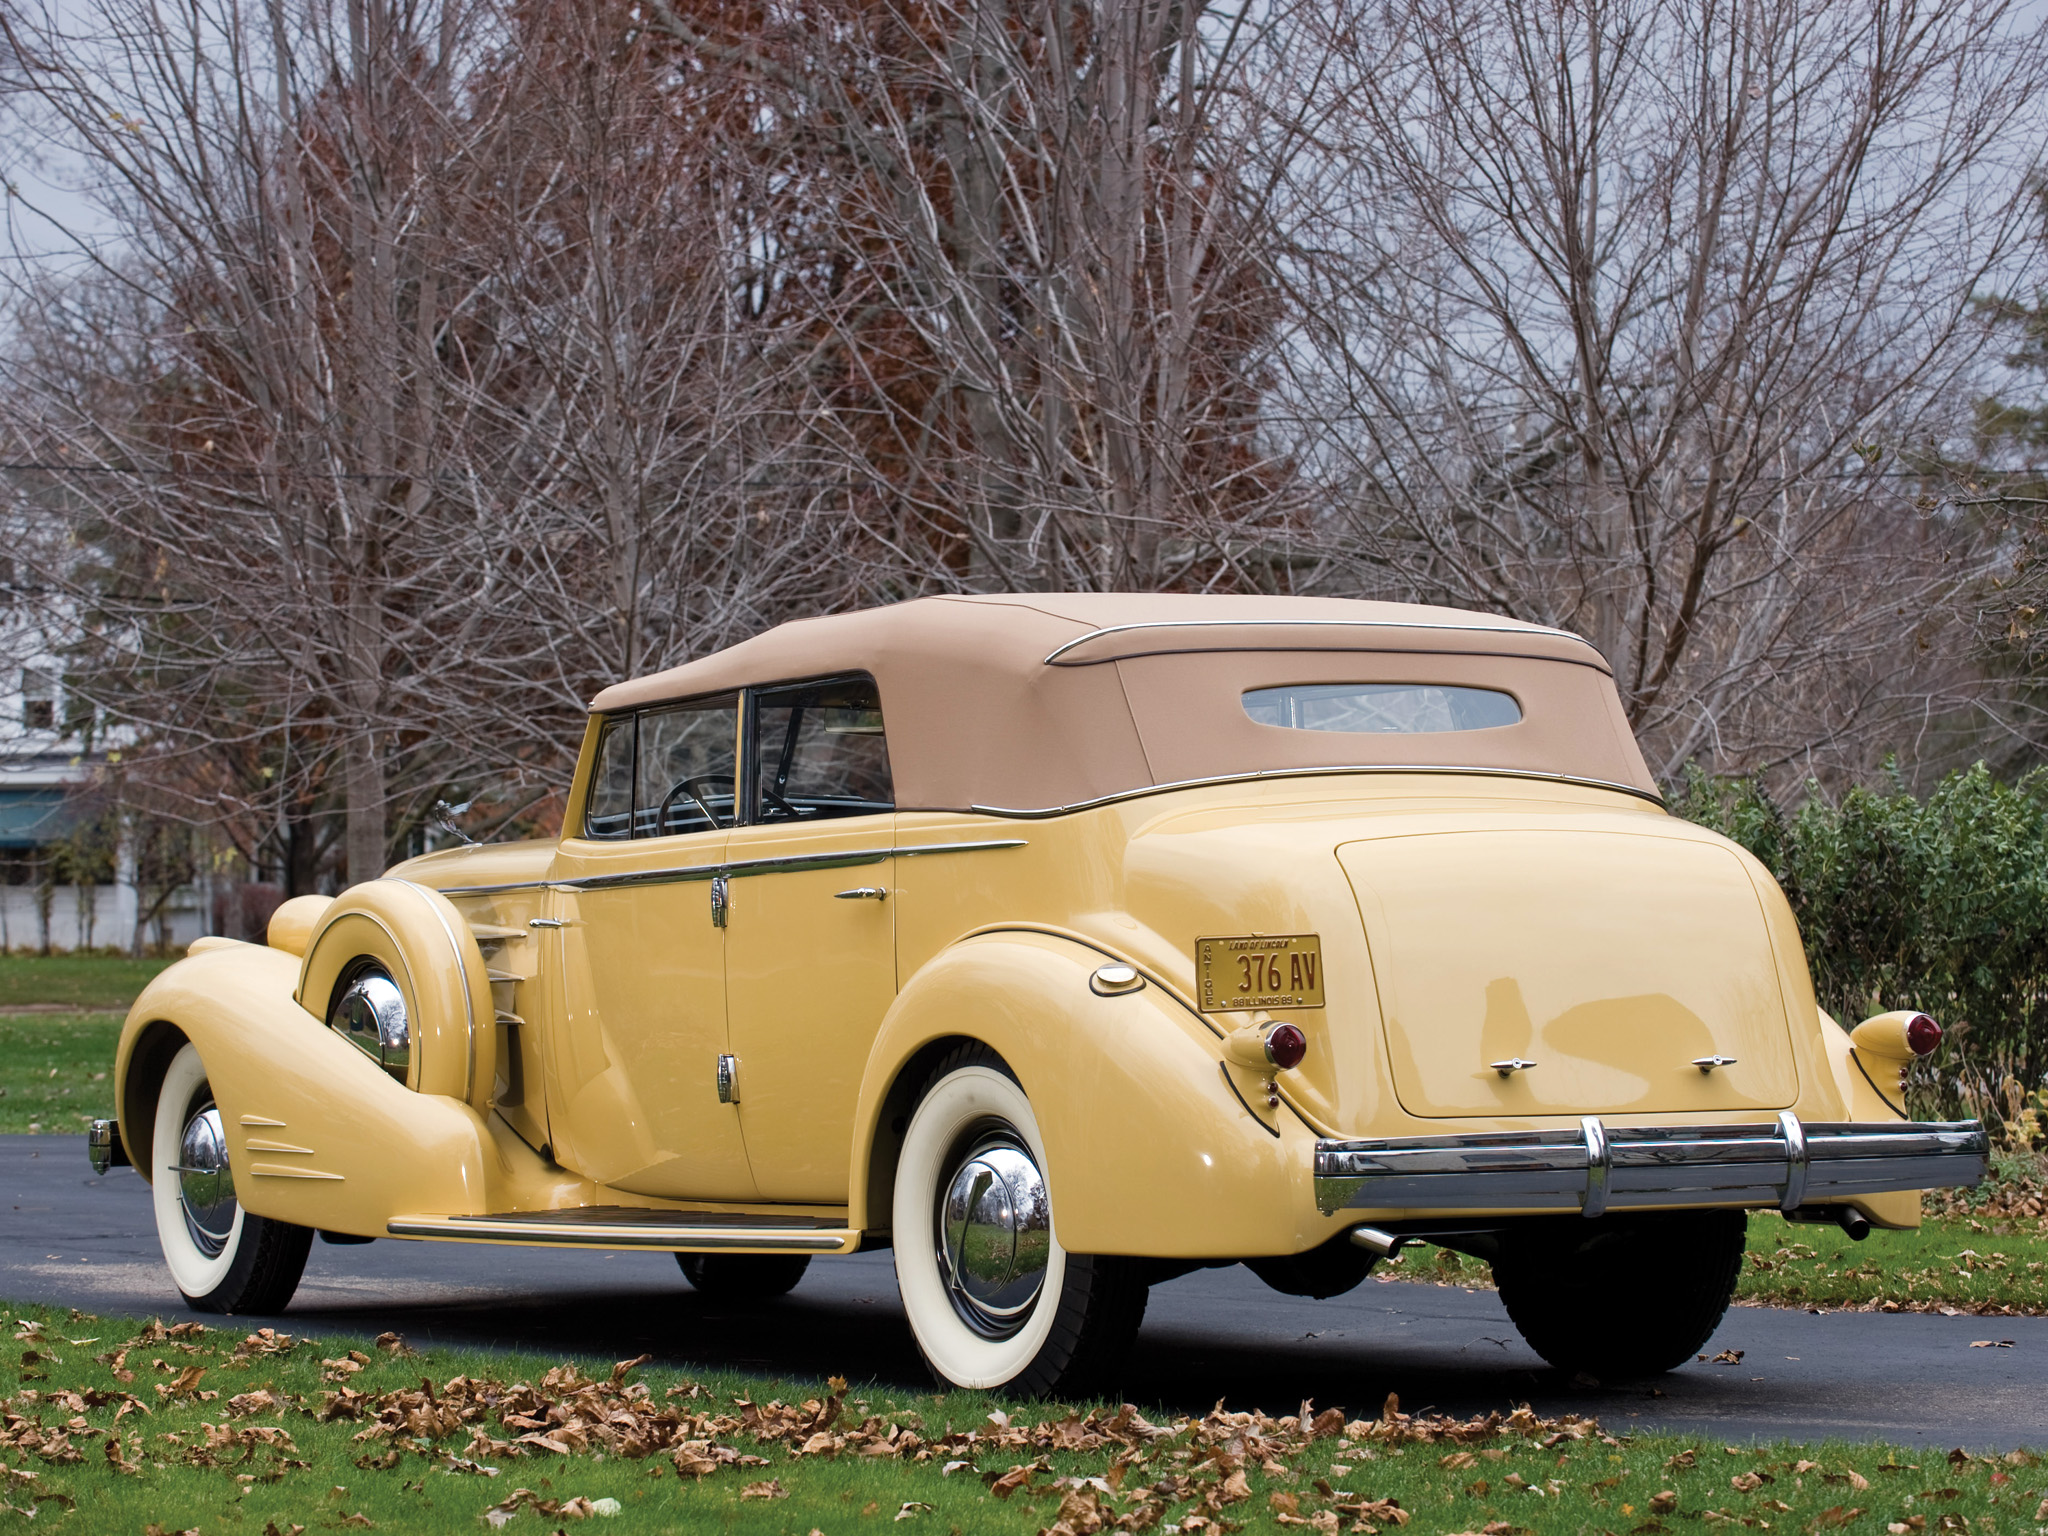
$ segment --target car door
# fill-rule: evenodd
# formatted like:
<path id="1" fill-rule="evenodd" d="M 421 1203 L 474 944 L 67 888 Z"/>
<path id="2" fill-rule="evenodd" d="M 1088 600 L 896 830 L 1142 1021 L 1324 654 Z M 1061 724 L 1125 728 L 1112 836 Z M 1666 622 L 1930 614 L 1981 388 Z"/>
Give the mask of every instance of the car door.
<path id="1" fill-rule="evenodd" d="M 752 813 L 729 840 L 730 910 L 726 935 L 727 1018 L 738 1074 L 740 1119 L 759 1194 L 763 1199 L 837 1205 L 846 1202 L 854 1104 L 871 1045 L 896 991 L 893 921 L 893 799 L 879 697 L 872 679 L 857 677 L 758 692 L 750 700 L 749 758 L 743 790 Z"/>
<path id="2" fill-rule="evenodd" d="M 557 1160 L 600 1183 L 648 1196 L 715 1201 L 752 1199 L 755 1191 L 736 1109 L 719 1094 L 720 1059 L 728 1054 L 719 873 L 737 802 L 738 699 L 729 695 L 617 717 L 606 722 L 582 828 L 562 842 L 553 871 L 561 988 L 553 1023 L 551 1117 Z"/>

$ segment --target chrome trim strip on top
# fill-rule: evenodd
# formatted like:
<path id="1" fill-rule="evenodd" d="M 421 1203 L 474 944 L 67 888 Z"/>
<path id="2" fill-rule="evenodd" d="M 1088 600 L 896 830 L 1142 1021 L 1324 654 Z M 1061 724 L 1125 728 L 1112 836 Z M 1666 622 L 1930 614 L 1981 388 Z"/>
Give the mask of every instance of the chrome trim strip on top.
<path id="1" fill-rule="evenodd" d="M 1714 1125 L 1615 1127 L 1589 1115 L 1575 1128 L 1344 1141 L 1318 1140 L 1313 1175 L 1318 1206 L 1326 1215 L 1341 1209 L 1578 1209 L 1588 1216 L 1626 1206 L 1775 1206 L 1786 1210 L 1887 1191 L 1966 1186 L 1982 1180 L 1988 1159 L 1988 1139 L 1981 1122 L 1801 1122 L 1787 1110 L 1773 1122 Z"/>
<path id="2" fill-rule="evenodd" d="M 624 888 L 637 886 L 708 881 L 725 872 L 725 865 L 707 864 L 623 872 L 616 874 L 590 876 L 576 879 L 541 882 L 548 887 L 565 890 L 594 890 Z"/>
<path id="3" fill-rule="evenodd" d="M 978 804 L 968 807 L 972 813 L 1016 819 L 1046 819 L 1093 809 L 1140 797 L 1188 789 L 1258 781 L 1356 773 L 1446 775 L 1498 777 L 1573 785 L 1623 793 L 1664 808 L 1666 803 L 1660 795 L 1631 785 L 1546 771 L 1445 765 L 1381 765 L 1334 765 L 1318 767 L 1261 770 L 1148 785 L 1059 806 L 1033 809 L 996 807 Z"/>
<path id="4" fill-rule="evenodd" d="M 1064 654 L 1102 636 L 1138 631 L 1234 628 L 1373 629 L 1392 629 L 1527 636 L 1541 635 L 1574 641 L 1594 652 L 1604 670 L 1608 665 L 1595 646 L 1580 635 L 1552 627 L 1517 624 L 1453 624 L 1437 622 L 1353 619 L 1269 620 L 1234 620 L 1146 621 L 1097 628 L 1059 646 L 1044 658 L 1042 664 L 1055 665 Z M 1068 666 L 1099 664 L 1080 662 Z"/>
<path id="5" fill-rule="evenodd" d="M 891 852 L 896 857 L 915 857 L 930 854 L 1004 849 L 1027 846 L 1027 840 L 1019 838 L 969 841 L 964 842 L 894 847 Z"/>
<path id="6" fill-rule="evenodd" d="M 828 869 L 873 864 L 892 857 L 912 857 L 961 852 L 1005 849 L 1027 846 L 1027 839 L 1012 838 L 915 845 L 902 845 L 814 854 L 792 855 L 598 875 L 562 880 L 545 880 L 496 885 L 436 888 L 445 896 L 498 894 L 520 890 L 541 889 L 588 890 L 708 880 L 720 875 L 735 877 L 809 869 Z"/>

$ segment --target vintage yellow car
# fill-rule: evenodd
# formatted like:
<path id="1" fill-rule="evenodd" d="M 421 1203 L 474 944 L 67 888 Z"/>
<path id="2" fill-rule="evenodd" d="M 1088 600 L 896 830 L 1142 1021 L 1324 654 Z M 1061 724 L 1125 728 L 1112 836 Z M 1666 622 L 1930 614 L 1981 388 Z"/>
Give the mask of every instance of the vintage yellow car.
<path id="1" fill-rule="evenodd" d="M 340 895 L 287 902 L 260 945 L 206 938 L 139 996 L 117 1047 L 118 1120 L 94 1127 L 95 1161 L 131 1159 L 150 1182 L 170 1276 L 195 1308 L 273 1313 L 287 1305 L 314 1237 L 673 1250 L 694 1285 L 778 1295 L 818 1256 L 891 1247 L 905 1312 L 934 1376 L 965 1387 L 1076 1394 L 1108 1385 L 1140 1324 L 1150 1283 L 1237 1261 L 1283 1292 L 1340 1294 L 1407 1241 L 1438 1243 L 1490 1261 L 1515 1325 L 1556 1366 L 1614 1379 L 1676 1366 L 1713 1332 L 1734 1286 L 1751 1209 L 1864 1231 L 1917 1225 L 1920 1189 L 1976 1182 L 1988 1150 L 1979 1124 L 1908 1122 L 1899 1084 L 1941 1032 L 1920 1014 L 1885 1014 L 1846 1032 L 1818 1010 L 1791 911 L 1767 872 L 1735 845 L 1665 813 L 1599 652 L 1570 633 L 1453 610 L 1344 600 L 1095 594 L 945 597 L 794 623 L 596 698 L 559 838 L 417 857 Z"/>

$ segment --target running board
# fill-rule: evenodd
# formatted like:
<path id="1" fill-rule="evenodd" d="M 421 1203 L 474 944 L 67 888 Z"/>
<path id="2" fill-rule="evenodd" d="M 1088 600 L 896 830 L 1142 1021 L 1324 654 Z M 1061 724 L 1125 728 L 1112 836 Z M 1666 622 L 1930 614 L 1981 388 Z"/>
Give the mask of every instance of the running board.
<path id="1" fill-rule="evenodd" d="M 717 1213 L 690 1213 L 632 1207 L 587 1207 L 579 1210 L 505 1213 L 493 1215 L 410 1215 L 393 1218 L 386 1224 L 389 1236 L 457 1241 L 615 1249 L 649 1249 L 680 1252 L 728 1251 L 850 1254 L 858 1248 L 861 1232 L 822 1219 Z"/>

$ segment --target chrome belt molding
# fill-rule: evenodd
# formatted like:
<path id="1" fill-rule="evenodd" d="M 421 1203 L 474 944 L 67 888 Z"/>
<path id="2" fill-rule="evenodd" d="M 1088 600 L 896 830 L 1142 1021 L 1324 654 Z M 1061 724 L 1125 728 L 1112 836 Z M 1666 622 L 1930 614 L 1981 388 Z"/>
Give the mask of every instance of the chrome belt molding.
<path id="1" fill-rule="evenodd" d="M 1325 1215 L 1344 1209 L 1503 1209 L 1578 1210 L 1588 1218 L 1629 1206 L 1775 1206 L 1783 1210 L 1890 1191 L 1973 1185 L 1985 1175 L 1989 1140 L 1981 1122 L 1803 1122 L 1787 1110 L 1770 1123 L 1613 1127 L 1590 1115 L 1573 1128 L 1358 1140 L 1319 1140 L 1315 1149 L 1314 1180 L 1317 1206 Z"/>

